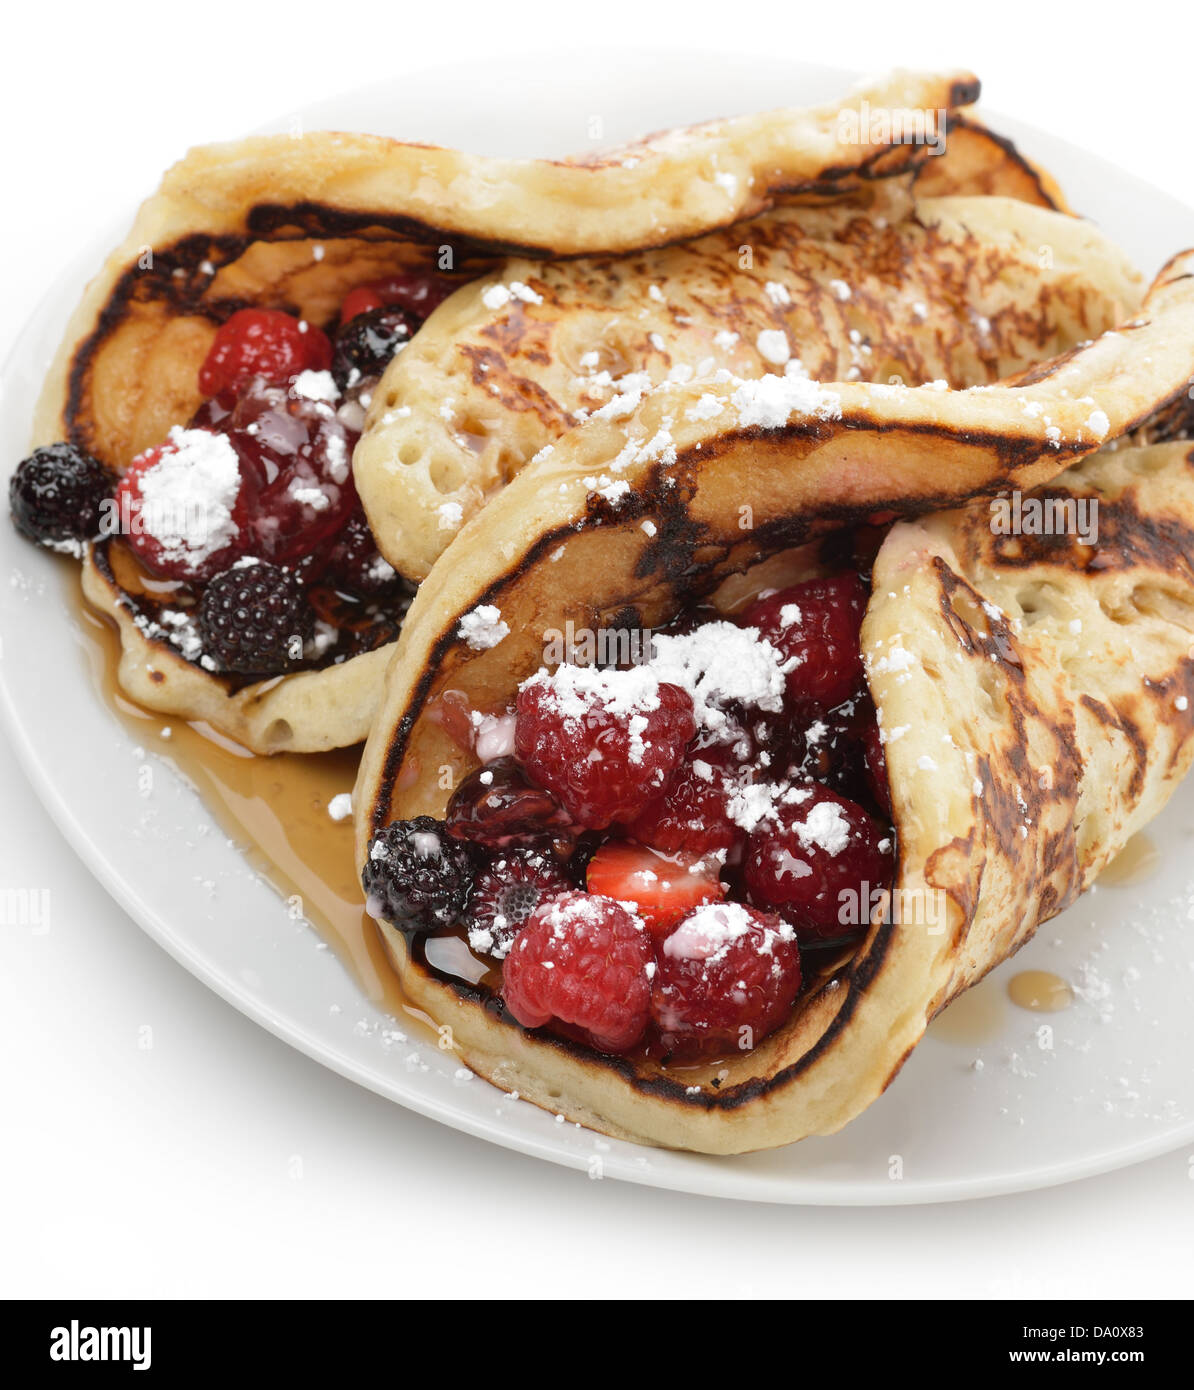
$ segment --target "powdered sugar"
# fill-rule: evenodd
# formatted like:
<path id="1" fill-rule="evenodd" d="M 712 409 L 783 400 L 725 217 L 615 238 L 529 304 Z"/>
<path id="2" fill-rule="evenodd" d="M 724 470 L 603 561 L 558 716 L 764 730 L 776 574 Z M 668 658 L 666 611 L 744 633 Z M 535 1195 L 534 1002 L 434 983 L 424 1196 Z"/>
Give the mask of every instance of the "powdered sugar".
<path id="1" fill-rule="evenodd" d="M 440 504 L 436 510 L 437 516 L 437 530 L 457 530 L 463 522 L 463 508 L 460 503 L 450 501 Z"/>
<path id="2" fill-rule="evenodd" d="M 756 347 L 759 354 L 766 361 L 774 365 L 785 365 L 791 357 L 791 349 L 787 334 L 782 330 L 768 329 L 760 332 L 756 340 Z"/>
<path id="3" fill-rule="evenodd" d="M 724 958 L 733 943 L 753 932 L 759 935 L 758 954 L 772 955 L 776 941 L 790 941 L 794 939 L 794 930 L 787 923 L 777 922 L 774 926 L 761 924 L 754 914 L 740 903 L 726 901 L 700 905 L 667 937 L 662 948 L 664 954 L 674 959 L 699 960 L 711 965 Z"/>
<path id="4" fill-rule="evenodd" d="M 720 732 L 732 727 L 723 705 L 732 702 L 775 713 L 782 707 L 786 673 L 794 666 L 754 628 L 740 627 L 730 622 L 718 621 L 701 625 L 690 633 L 676 636 L 658 635 L 653 640 L 651 667 L 660 680 L 682 686 L 692 697 L 697 727 Z"/>
<path id="5" fill-rule="evenodd" d="M 547 706 L 556 710 L 565 721 L 582 719 L 594 708 L 600 708 L 615 718 L 641 716 L 659 708 L 659 678 L 652 666 L 640 665 L 624 670 L 595 668 L 563 663 L 551 674 L 541 670 L 522 684 L 520 688 L 543 687 L 548 693 Z"/>
<path id="6" fill-rule="evenodd" d="M 241 486 L 238 455 L 227 437 L 204 430 L 175 427 L 168 436 L 170 447 L 164 450 L 158 462 L 140 475 L 141 524 L 145 532 L 156 540 L 171 563 L 196 567 L 229 543 L 238 531 L 232 515 Z"/>
<path id="7" fill-rule="evenodd" d="M 339 390 L 330 371 L 316 371 L 307 369 L 298 374 L 291 383 L 290 394 L 297 399 L 333 404 L 339 400 Z"/>
<path id="8" fill-rule="evenodd" d="M 808 378 L 797 375 L 780 376 L 769 374 L 756 380 L 743 382 L 734 393 L 731 401 L 739 414 L 740 423 L 747 427 L 755 425 L 770 429 L 780 428 L 794 415 L 810 415 L 822 419 L 839 419 L 841 415 L 841 398 L 839 394 L 822 388 Z"/>
<path id="9" fill-rule="evenodd" d="M 829 801 L 821 801 L 812 807 L 804 820 L 792 820 L 791 825 L 801 844 L 806 850 L 819 849 L 835 857 L 847 847 L 850 836 L 849 825 L 839 805 Z"/>
<path id="10" fill-rule="evenodd" d="M 502 620 L 500 610 L 494 605 L 479 605 L 476 609 L 464 615 L 460 620 L 458 632 L 461 639 L 474 651 L 486 651 L 498 645 L 510 632 L 509 626 Z"/>

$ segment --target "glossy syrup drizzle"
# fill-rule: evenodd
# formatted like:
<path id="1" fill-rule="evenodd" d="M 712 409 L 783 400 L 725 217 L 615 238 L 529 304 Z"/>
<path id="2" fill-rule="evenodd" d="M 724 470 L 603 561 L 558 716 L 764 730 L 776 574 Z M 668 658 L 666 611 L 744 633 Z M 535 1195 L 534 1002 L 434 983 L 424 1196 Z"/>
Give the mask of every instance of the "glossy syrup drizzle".
<path id="1" fill-rule="evenodd" d="M 1122 887 L 1135 885 L 1145 881 L 1153 875 L 1160 866 L 1161 854 L 1151 837 L 1142 831 L 1131 837 L 1117 856 L 1107 865 L 1097 880 L 1099 884 Z"/>
<path id="2" fill-rule="evenodd" d="M 94 684 L 101 698 L 138 742 L 163 759 L 194 786 L 217 823 L 284 899 L 298 898 L 297 910 L 345 964 L 366 998 L 405 1023 L 427 1025 L 425 1016 L 406 1002 L 374 921 L 365 913 L 354 864 L 352 821 L 333 821 L 327 807 L 335 796 L 352 790 L 360 754 L 360 747 L 318 754 L 256 756 L 202 723 L 190 724 L 144 710 L 124 697 L 115 679 L 120 641 L 110 624 L 79 603 L 79 618 Z"/>

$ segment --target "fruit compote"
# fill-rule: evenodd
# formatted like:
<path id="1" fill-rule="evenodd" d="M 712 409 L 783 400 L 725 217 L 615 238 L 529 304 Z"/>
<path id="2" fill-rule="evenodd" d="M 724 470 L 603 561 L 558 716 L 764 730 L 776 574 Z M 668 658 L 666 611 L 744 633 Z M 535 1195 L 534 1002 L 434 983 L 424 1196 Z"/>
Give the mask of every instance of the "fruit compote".
<path id="1" fill-rule="evenodd" d="M 223 322 L 198 373 L 204 401 L 190 421 L 132 461 L 118 483 L 95 559 L 121 586 L 136 620 L 151 636 L 168 641 L 186 658 L 237 683 L 340 661 L 394 639 L 413 590 L 379 554 L 355 490 L 350 463 L 373 387 L 391 359 L 453 286 L 441 277 L 411 273 L 357 287 L 345 299 L 334 339 L 318 327 L 280 310 L 248 307 Z"/>
<path id="2" fill-rule="evenodd" d="M 852 569 L 759 593 L 730 619 L 713 609 L 693 609 L 640 645 L 650 660 L 618 668 L 560 666 L 524 681 L 511 708 L 480 712 L 446 710 L 443 723 L 481 762 L 454 792 L 444 818 L 392 823 L 375 837 L 362 879 L 374 914 L 398 926 L 428 962 L 466 954 L 515 1022 L 585 1042 L 606 1053 L 638 1053 L 677 1064 L 751 1048 L 784 1023 L 825 959 L 840 962 L 867 929 L 867 906 L 892 879 L 895 857 L 881 737 L 863 673 L 859 636 L 870 576 Z"/>

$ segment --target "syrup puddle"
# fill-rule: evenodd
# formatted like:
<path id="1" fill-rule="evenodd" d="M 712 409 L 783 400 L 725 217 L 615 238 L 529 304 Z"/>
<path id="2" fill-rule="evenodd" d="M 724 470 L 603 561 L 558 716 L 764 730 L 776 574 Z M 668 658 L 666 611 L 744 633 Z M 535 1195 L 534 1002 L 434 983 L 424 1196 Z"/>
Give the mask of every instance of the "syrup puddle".
<path id="1" fill-rule="evenodd" d="M 1100 885 L 1117 886 L 1132 886 L 1145 881 L 1157 871 L 1161 862 L 1161 852 L 1147 833 L 1141 832 L 1133 836 L 1118 855 L 1112 860 L 1099 876 L 1097 881 Z"/>
<path id="2" fill-rule="evenodd" d="M 1068 982 L 1054 973 L 1040 970 L 1028 970 L 1016 974 L 1007 984 L 1007 994 L 1014 1004 L 1023 1009 L 1035 1012 L 1059 1012 L 1069 1008 L 1073 1004 L 1075 996 Z"/>
<path id="3" fill-rule="evenodd" d="M 1008 1001 L 1026 1011 L 1051 1013 L 1065 1011 L 1075 1002 L 1075 995 L 1067 981 L 1052 972 L 1041 970 L 1025 970 L 1011 977 L 1003 988 L 993 979 L 987 978 L 957 998 L 929 1025 L 928 1036 L 955 1046 L 974 1048 L 992 1044 L 999 1040 L 1009 1019 Z"/>
<path id="4" fill-rule="evenodd" d="M 206 808 L 251 864 L 285 900 L 298 897 L 297 911 L 336 953 L 370 1003 L 432 1035 L 424 1015 L 405 1000 L 375 924 L 365 912 L 355 871 L 352 820 L 333 821 L 326 808 L 334 796 L 352 791 L 360 755 L 360 747 L 319 754 L 256 756 L 202 723 L 190 724 L 139 708 L 121 693 L 115 679 L 120 639 L 108 623 L 80 603 L 78 613 L 94 684 L 104 701 L 135 739 L 174 768 L 199 794 Z"/>
<path id="5" fill-rule="evenodd" d="M 1001 1034 L 1008 1015 L 1005 998 L 991 979 L 980 981 L 956 999 L 929 1025 L 928 1036 L 951 1045 L 972 1048 L 993 1043 Z"/>

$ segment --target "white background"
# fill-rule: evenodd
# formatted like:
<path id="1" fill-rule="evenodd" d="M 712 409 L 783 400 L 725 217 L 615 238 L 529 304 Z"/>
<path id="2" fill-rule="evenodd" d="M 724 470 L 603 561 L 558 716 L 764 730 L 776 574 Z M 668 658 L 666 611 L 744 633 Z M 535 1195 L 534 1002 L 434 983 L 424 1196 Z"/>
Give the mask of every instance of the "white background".
<path id="1" fill-rule="evenodd" d="M 406 1112 L 331 1075 L 239 1016 L 157 949 L 90 880 L 30 793 L 8 750 L 0 745 L 0 884 L 53 883 L 53 930 L 0 928 L 0 1294 L 69 1296 L 858 1297 L 1190 1295 L 1194 1290 L 1194 1155 L 1181 1152 L 1120 1173 L 1054 1190 L 972 1204 L 885 1210 L 785 1209 L 733 1204 L 596 1181 L 497 1149 Z M 1180 6 L 1135 2 L 1125 9 L 1034 3 L 912 8 L 870 3 L 632 4 L 338 5 L 226 3 L 158 8 L 112 0 L 102 5 L 11 6 L 5 17 L 6 70 L 0 92 L 5 197 L 0 224 L 0 341 L 5 350 L 48 283 L 91 232 L 153 189 L 162 169 L 192 143 L 230 137 L 325 94 L 455 56 L 486 56 L 509 72 L 512 101 L 535 48 L 575 45 L 579 65 L 591 43 L 760 50 L 873 71 L 895 64 L 970 66 L 983 77 L 986 103 L 1088 146 L 1194 204 L 1194 167 L 1189 156 L 1192 29 Z M 153 1049 L 137 1046 L 144 1025 L 153 1028 Z"/>

